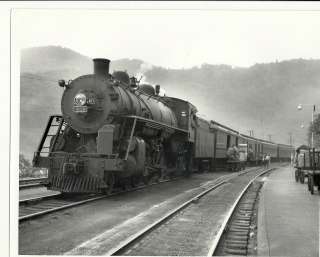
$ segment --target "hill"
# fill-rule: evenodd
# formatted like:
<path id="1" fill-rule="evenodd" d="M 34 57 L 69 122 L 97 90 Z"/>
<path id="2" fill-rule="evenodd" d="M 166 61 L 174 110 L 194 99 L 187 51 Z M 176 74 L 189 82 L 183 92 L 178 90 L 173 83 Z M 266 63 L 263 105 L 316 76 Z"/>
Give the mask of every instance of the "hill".
<path id="1" fill-rule="evenodd" d="M 193 102 L 207 118 L 214 119 L 248 134 L 249 129 L 254 130 L 256 136 L 266 139 L 269 133 L 274 141 L 284 143 L 289 143 L 289 132 L 293 133 L 296 144 L 301 144 L 305 141 L 307 132 L 299 127 L 303 122 L 306 128 L 311 119 L 311 106 L 305 106 L 303 111 L 297 112 L 298 103 L 315 104 L 319 103 L 320 89 L 320 60 L 310 60 L 296 59 L 280 62 L 261 64 L 257 64 L 248 68 L 233 67 L 226 65 L 216 65 L 204 64 L 200 67 L 181 70 L 166 69 L 158 67 L 145 72 L 146 79 L 153 83 L 159 83 L 169 92 L 177 97 L 185 98 Z"/>
<path id="2" fill-rule="evenodd" d="M 320 61 L 299 59 L 265 64 L 257 64 L 248 68 L 234 67 L 227 65 L 216 65 L 204 64 L 200 66 L 187 69 L 166 69 L 148 64 L 138 59 L 122 59 L 112 61 L 110 70 L 127 70 L 130 75 L 144 74 L 145 80 L 154 84 L 160 84 L 165 90 L 167 95 L 182 98 L 188 100 L 194 104 L 205 118 L 214 120 L 233 127 L 241 132 L 246 133 L 250 130 L 254 130 L 255 136 L 266 138 L 270 133 L 274 141 L 288 144 L 289 132 L 293 133 L 296 145 L 304 143 L 307 132 L 299 127 L 303 121 L 306 128 L 311 116 L 311 107 L 298 113 L 296 106 L 300 103 L 316 104 L 320 94 Z M 92 59 L 70 49 L 56 46 L 47 46 L 24 49 L 21 54 L 21 78 L 20 147 L 20 152 L 30 159 L 39 141 L 49 115 L 53 113 L 60 113 L 60 101 L 63 90 L 57 86 L 57 81 L 62 78 L 68 80 L 84 74 L 92 73 Z"/>

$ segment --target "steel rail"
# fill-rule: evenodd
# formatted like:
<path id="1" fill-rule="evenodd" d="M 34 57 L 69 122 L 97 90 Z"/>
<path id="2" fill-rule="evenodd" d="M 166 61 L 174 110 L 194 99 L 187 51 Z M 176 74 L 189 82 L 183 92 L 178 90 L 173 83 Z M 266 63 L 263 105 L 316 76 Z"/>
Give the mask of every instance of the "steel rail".
<path id="1" fill-rule="evenodd" d="M 50 199 L 58 196 L 62 194 L 60 193 L 53 193 L 55 194 L 46 195 L 38 197 L 33 197 L 20 200 L 19 199 L 19 204 L 27 204 L 29 202 L 33 202 L 40 201 L 46 199 Z"/>
<path id="2" fill-rule="evenodd" d="M 34 178 L 28 177 L 30 178 L 23 178 L 19 179 L 19 182 L 24 182 L 22 183 L 30 181 L 43 180 L 49 178 L 47 177 L 42 177 Z"/>
<path id="3" fill-rule="evenodd" d="M 19 190 L 22 190 L 35 187 L 39 187 L 44 186 L 44 183 L 32 183 L 34 184 L 29 184 L 19 185 Z"/>
<path id="4" fill-rule="evenodd" d="M 25 220 L 31 219 L 32 218 L 37 217 L 50 213 L 65 209 L 73 207 L 79 205 L 89 202 L 98 200 L 107 197 L 105 196 L 101 196 L 97 197 L 91 198 L 85 200 L 79 201 L 73 203 L 67 204 L 57 207 L 52 208 L 47 210 L 41 211 L 34 213 L 26 215 L 19 217 L 19 222 Z"/>
<path id="5" fill-rule="evenodd" d="M 238 204 L 241 199 L 245 193 L 255 180 L 261 176 L 276 169 L 275 167 L 271 168 L 270 168 L 262 172 L 257 175 L 252 179 L 249 182 L 246 186 L 241 192 L 237 198 L 234 203 L 229 210 L 223 221 L 221 226 L 213 241 L 212 242 L 211 246 L 207 255 L 207 257 L 212 257 L 217 248 L 217 247 L 225 229 Z"/>
<path id="6" fill-rule="evenodd" d="M 28 188 L 35 187 L 43 186 L 45 183 L 47 179 L 48 178 L 33 178 L 29 179 L 25 179 L 19 180 L 19 190 Z"/>
<path id="7" fill-rule="evenodd" d="M 238 173 L 234 173 L 230 175 L 226 175 L 216 179 L 216 183 L 212 186 L 189 200 L 180 205 L 176 208 L 154 222 L 148 226 L 139 231 L 125 240 L 121 242 L 115 247 L 111 249 L 106 253 L 103 255 L 109 256 L 116 255 L 130 245 L 141 238 L 146 234 L 150 232 L 160 225 L 185 208 L 205 195 L 221 186 L 222 185 L 226 183 L 230 180 L 234 178 L 252 171 L 255 167 L 246 170 Z M 262 168 L 258 168 L 257 170 L 261 169 Z"/>

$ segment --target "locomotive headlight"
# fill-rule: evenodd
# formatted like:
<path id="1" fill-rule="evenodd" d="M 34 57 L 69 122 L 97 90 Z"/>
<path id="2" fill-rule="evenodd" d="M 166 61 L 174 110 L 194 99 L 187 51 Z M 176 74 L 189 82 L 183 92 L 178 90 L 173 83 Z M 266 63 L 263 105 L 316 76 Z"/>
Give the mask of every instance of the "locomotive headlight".
<path id="1" fill-rule="evenodd" d="M 78 93 L 74 98 L 74 105 L 81 106 L 85 105 L 86 103 L 86 95 L 82 93 Z"/>

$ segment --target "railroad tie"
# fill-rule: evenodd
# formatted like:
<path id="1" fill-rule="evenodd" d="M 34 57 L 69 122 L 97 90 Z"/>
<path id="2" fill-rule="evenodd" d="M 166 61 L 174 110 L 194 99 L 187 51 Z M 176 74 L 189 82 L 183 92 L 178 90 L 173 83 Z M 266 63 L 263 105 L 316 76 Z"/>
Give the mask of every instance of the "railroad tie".
<path id="1" fill-rule="evenodd" d="M 242 227 L 234 226 L 230 226 L 229 229 L 230 232 L 239 232 L 248 231 L 248 227 Z"/>
<path id="2" fill-rule="evenodd" d="M 225 252 L 232 255 L 241 255 L 246 256 L 247 254 L 247 250 L 240 249 L 234 250 L 236 249 L 231 249 L 227 248 L 226 250 L 225 248 Z"/>
<path id="3" fill-rule="evenodd" d="M 242 221 L 246 221 L 250 222 L 251 218 L 248 216 L 242 215 L 238 215 L 237 214 L 236 219 Z"/>
<path id="4" fill-rule="evenodd" d="M 250 222 L 251 221 L 246 220 L 242 220 L 238 219 L 233 223 L 232 224 L 236 225 L 245 226 L 249 226 Z"/>
<path id="5" fill-rule="evenodd" d="M 248 235 L 248 231 L 242 230 L 244 231 L 238 230 L 230 230 L 228 231 L 232 232 L 233 235 L 240 236 L 247 236 Z"/>
<path id="6" fill-rule="evenodd" d="M 248 237 L 247 233 L 246 235 L 239 235 L 231 234 L 233 235 L 228 235 L 227 239 L 232 240 L 234 240 L 247 241 L 249 237 Z"/>
<path id="7" fill-rule="evenodd" d="M 231 240 L 229 239 L 226 241 L 225 248 L 239 249 L 243 249 L 247 250 L 247 240 Z"/>

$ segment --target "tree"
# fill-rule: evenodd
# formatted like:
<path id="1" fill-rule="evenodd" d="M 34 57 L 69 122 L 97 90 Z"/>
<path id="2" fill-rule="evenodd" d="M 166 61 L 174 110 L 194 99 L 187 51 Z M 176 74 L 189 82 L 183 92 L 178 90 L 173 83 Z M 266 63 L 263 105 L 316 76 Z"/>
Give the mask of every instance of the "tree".
<path id="1" fill-rule="evenodd" d="M 20 153 L 19 156 L 19 176 L 26 176 L 31 175 L 32 171 L 32 168 L 29 160 L 26 159 L 23 154 Z"/>
<path id="2" fill-rule="evenodd" d="M 320 115 L 316 115 L 314 119 L 313 124 L 311 122 L 308 129 L 308 139 L 309 145 L 311 145 L 312 131 L 313 133 L 313 146 L 316 148 L 320 148 Z"/>

